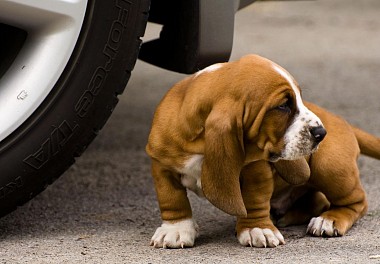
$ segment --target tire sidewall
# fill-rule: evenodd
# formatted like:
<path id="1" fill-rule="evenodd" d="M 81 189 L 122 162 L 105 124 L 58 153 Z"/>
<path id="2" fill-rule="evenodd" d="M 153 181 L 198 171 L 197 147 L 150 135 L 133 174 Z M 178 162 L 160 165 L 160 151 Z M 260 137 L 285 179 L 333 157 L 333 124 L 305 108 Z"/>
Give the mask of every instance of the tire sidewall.
<path id="1" fill-rule="evenodd" d="M 145 29 L 146 19 L 142 13 L 147 7 L 147 1 L 103 0 L 89 0 L 83 25 L 79 38 L 73 53 L 63 73 L 49 95 L 31 117 L 11 135 L 0 143 L 0 215 L 4 214 L 33 197 L 64 172 L 74 161 L 75 156 L 79 156 L 96 135 L 105 123 L 117 102 L 117 95 L 122 92 L 128 80 L 135 63 L 140 43 L 139 37 Z"/>

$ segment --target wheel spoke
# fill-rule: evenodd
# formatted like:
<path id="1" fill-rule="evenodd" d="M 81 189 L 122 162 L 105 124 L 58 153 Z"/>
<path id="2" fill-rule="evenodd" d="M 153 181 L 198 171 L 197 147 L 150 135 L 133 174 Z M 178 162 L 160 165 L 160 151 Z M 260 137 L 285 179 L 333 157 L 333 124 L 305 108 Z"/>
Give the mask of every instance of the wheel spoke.
<path id="1" fill-rule="evenodd" d="M 3 23 L 10 24 L 27 30 L 30 29 L 37 29 L 50 23 L 64 19 L 70 19 L 75 20 L 78 18 L 78 14 L 82 9 L 81 7 L 88 1 L 82 0 L 0 0 L 0 21 Z"/>

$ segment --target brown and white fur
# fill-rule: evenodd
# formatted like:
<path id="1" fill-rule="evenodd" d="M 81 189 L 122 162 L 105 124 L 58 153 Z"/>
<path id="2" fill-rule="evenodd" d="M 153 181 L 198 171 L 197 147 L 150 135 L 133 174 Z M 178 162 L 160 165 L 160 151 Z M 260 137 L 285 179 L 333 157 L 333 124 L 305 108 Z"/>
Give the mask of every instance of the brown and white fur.
<path id="1" fill-rule="evenodd" d="M 298 173 L 299 167 L 303 167 L 306 163 L 299 162 L 290 164 L 286 161 L 281 161 L 273 164 L 277 171 L 275 175 L 275 187 L 271 202 L 271 208 L 278 226 L 286 226 L 290 225 L 308 223 L 307 232 L 315 236 L 342 236 L 350 229 L 352 225 L 367 212 L 367 201 L 365 192 L 361 184 L 357 164 L 357 159 L 360 153 L 380 159 L 380 139 L 348 124 L 345 120 L 313 104 L 306 103 L 307 107 L 320 117 L 328 133 L 320 145 L 318 151 L 304 158 L 310 169 L 310 178 L 306 183 L 297 186 L 291 185 L 283 181 L 279 174 L 285 178 L 294 173 Z"/>
<path id="2" fill-rule="evenodd" d="M 237 217 L 236 231 L 240 244 L 258 247 L 273 247 L 284 243 L 284 238 L 270 220 L 270 201 L 275 185 L 273 180 L 274 172 L 271 162 L 282 160 L 295 160 L 290 162 L 291 166 L 302 168 L 302 173 L 284 173 L 284 180 L 293 184 L 306 181 L 310 175 L 309 169 L 301 158 L 316 151 L 318 144 L 326 134 L 321 121 L 302 101 L 301 92 L 296 82 L 287 71 L 271 61 L 256 55 L 248 55 L 237 61 L 213 65 L 183 80 L 170 89 L 157 108 L 154 118 L 146 150 L 152 160 L 152 172 L 163 222 L 152 237 L 151 246 L 176 248 L 193 246 L 198 231 L 186 193 L 188 189 L 207 199 L 218 208 Z"/>

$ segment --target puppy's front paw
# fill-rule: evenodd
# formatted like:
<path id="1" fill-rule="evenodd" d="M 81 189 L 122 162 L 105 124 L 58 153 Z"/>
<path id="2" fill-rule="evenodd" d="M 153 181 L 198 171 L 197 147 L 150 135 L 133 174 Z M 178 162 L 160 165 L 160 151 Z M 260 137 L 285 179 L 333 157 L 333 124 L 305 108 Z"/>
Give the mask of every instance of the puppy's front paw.
<path id="1" fill-rule="evenodd" d="M 151 240 L 150 245 L 156 248 L 176 248 L 193 247 L 195 239 L 198 235 L 198 227 L 193 219 L 188 219 L 181 221 L 175 223 L 165 222 L 157 229 Z"/>
<path id="2" fill-rule="evenodd" d="M 278 245 L 285 244 L 285 243 L 284 239 L 282 235 L 277 229 L 275 230 L 274 231 L 268 228 L 260 229 L 262 228 L 255 228 L 251 229 L 245 229 L 241 232 L 238 235 L 238 239 L 241 245 L 245 246 L 258 247 L 277 247 Z"/>
<path id="3" fill-rule="evenodd" d="M 329 236 L 327 237 L 339 236 L 341 235 L 337 228 L 334 225 L 334 221 L 320 216 L 318 217 L 314 217 L 311 219 L 307 228 L 307 233 L 308 233 L 314 236 Z"/>

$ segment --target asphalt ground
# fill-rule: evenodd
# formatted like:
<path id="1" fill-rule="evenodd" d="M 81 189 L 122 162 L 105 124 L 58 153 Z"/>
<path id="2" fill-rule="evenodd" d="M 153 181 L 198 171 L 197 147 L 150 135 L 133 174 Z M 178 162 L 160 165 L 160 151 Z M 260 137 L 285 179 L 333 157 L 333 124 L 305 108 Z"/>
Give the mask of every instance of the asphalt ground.
<path id="1" fill-rule="evenodd" d="M 224 214 L 206 201 L 190 194 L 195 217 L 202 230 L 194 248 L 181 250 L 155 249 L 149 246 L 149 240 L 160 223 L 158 206 L 150 173 L 150 162 L 144 150 L 154 110 L 167 89 L 185 76 L 138 62 L 127 88 L 110 120 L 90 147 L 66 173 L 44 192 L 21 208 L 0 220 L 0 263 L 380 263 L 380 161 L 363 157 L 358 160 L 362 182 L 368 195 L 369 211 L 343 238 L 316 238 L 305 234 L 306 226 L 289 227 L 281 229 L 287 245 L 262 249 L 241 247 L 234 235 L 235 217 Z M 367 131 L 380 136 L 380 0 L 320 0 L 318 1 L 258 2 L 239 12 L 236 17 L 236 30 L 232 58 L 236 59 L 248 53 L 256 53 L 271 59 L 284 67 L 295 77 L 302 87 L 304 98 L 328 109 Z M 150 25 L 146 34 L 149 39 L 158 33 L 157 27 Z"/>

